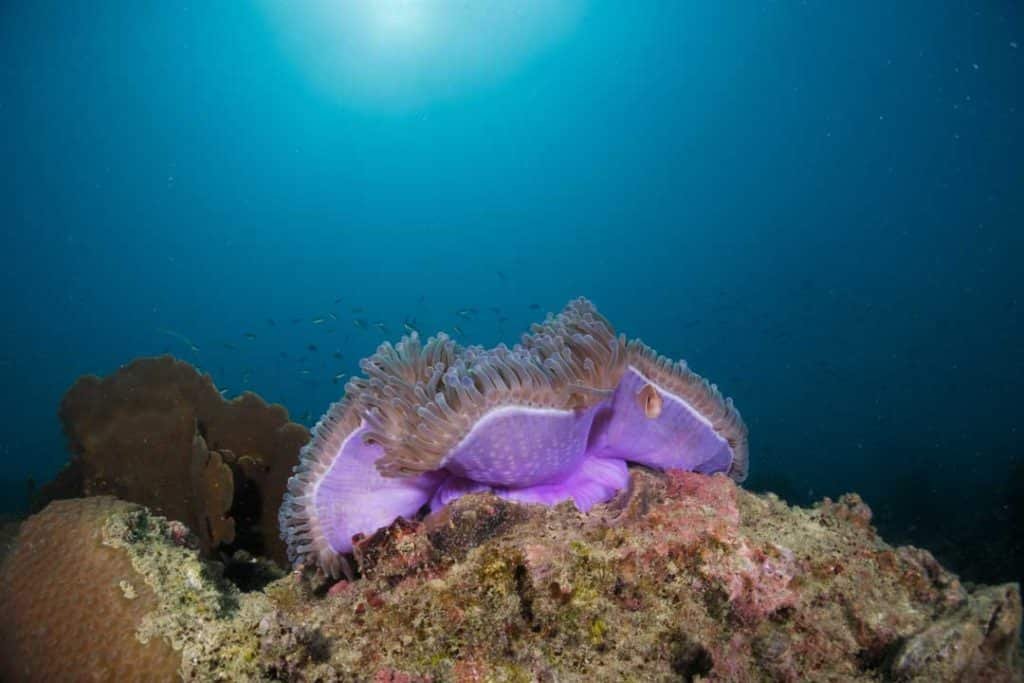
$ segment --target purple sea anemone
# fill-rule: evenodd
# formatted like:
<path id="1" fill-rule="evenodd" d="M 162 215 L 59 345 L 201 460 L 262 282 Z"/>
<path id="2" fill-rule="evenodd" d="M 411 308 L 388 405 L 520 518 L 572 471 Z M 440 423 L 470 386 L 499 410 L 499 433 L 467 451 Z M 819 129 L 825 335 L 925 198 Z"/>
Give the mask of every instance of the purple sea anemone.
<path id="1" fill-rule="evenodd" d="M 637 341 L 628 342 L 582 297 L 531 330 L 515 348 L 460 347 L 442 333 L 422 345 L 416 333 L 393 345 L 385 343 L 360 364 L 367 378 L 349 381 L 344 398 L 320 420 L 294 471 L 278 519 L 293 563 L 315 564 L 333 577 L 349 571 L 344 556 L 352 550 L 352 536 L 386 526 L 399 516 L 411 517 L 426 505 L 434 510 L 467 493 L 486 491 L 518 502 L 552 504 L 571 499 L 582 512 L 610 498 L 628 483 L 627 461 L 660 469 L 723 472 L 742 482 L 747 472 L 747 430 L 736 408 L 711 385 L 680 362 L 674 364 Z"/>

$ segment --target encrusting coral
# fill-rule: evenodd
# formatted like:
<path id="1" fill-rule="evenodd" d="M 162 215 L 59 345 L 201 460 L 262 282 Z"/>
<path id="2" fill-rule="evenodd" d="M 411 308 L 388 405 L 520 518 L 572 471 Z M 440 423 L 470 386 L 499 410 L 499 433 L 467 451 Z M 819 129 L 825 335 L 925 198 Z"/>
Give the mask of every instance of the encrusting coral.
<path id="1" fill-rule="evenodd" d="M 628 489 L 585 514 L 568 502 L 555 506 L 525 505 L 488 494 L 470 494 L 420 521 L 399 520 L 368 537 L 357 538 L 353 552 L 360 578 L 327 586 L 319 574 L 291 575 L 244 595 L 220 578 L 216 565 L 200 561 L 181 528 L 136 506 L 105 502 L 110 513 L 79 524 L 75 534 L 95 539 L 129 558 L 135 592 L 148 585 L 156 596 L 136 630 L 138 637 L 172 643 L 180 658 L 179 673 L 187 680 L 394 681 L 559 681 L 592 680 L 657 681 L 692 680 L 721 681 L 1019 681 L 1024 674 L 1020 648 L 1021 603 L 1017 584 L 965 587 L 922 549 L 886 545 L 871 528 L 871 510 L 853 493 L 808 509 L 790 507 L 773 495 L 746 492 L 725 476 L 631 468 Z M 79 567 L 47 557 L 46 582 L 0 583 L 0 605 L 10 605 L 10 590 L 64 587 L 78 575 Z M 21 633 L 5 631 L 3 640 L 22 644 L 42 630 L 82 618 L 71 603 L 62 610 L 38 609 Z M 90 506 L 90 501 L 59 502 L 26 523 L 11 558 L 35 555 L 36 535 L 57 506 Z M 92 564 L 88 584 L 107 587 L 123 578 L 125 570 Z M 10 558 L 0 576 L 11 576 Z"/>
<path id="2" fill-rule="evenodd" d="M 186 363 L 166 356 L 138 359 L 106 377 L 84 376 L 64 395 L 59 412 L 73 457 L 54 484 L 41 490 L 42 499 L 108 494 L 147 506 L 194 529 L 207 553 L 224 544 L 231 544 L 285 563 L 285 549 L 277 534 L 277 512 L 293 462 L 309 435 L 304 426 L 290 422 L 283 406 L 269 405 L 250 391 L 229 401 L 222 397 L 208 375 L 203 375 Z"/>

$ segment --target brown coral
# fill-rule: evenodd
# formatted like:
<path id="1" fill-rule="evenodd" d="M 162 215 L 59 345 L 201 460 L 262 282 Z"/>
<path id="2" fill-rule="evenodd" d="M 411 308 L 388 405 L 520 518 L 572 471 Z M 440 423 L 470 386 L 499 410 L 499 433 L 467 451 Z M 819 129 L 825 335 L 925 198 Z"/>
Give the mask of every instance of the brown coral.
<path id="1" fill-rule="evenodd" d="M 196 432 L 193 437 L 192 452 L 190 462 L 190 476 L 197 509 L 200 510 L 199 531 L 206 547 L 211 548 L 223 543 L 231 543 L 235 538 L 236 521 L 229 515 L 234 493 L 234 479 L 232 469 L 225 463 L 221 452 L 209 450 L 203 437 Z"/>
<path id="2" fill-rule="evenodd" d="M 166 680 L 175 679 L 181 657 L 163 640 L 153 639 L 144 644 L 135 636 L 144 616 L 155 608 L 158 598 L 135 571 L 126 552 L 102 544 L 102 525 L 110 515 L 139 507 L 109 497 L 56 501 L 22 525 L 16 544 L 0 570 L 0 679 L 8 682 L 78 680 L 86 676 L 95 681 Z"/>
<path id="3" fill-rule="evenodd" d="M 205 551 L 230 543 L 285 563 L 285 549 L 277 534 L 277 512 L 292 464 L 309 436 L 307 429 L 289 421 L 287 412 L 281 405 L 268 405 L 259 396 L 248 392 L 230 401 L 224 400 L 208 375 L 202 375 L 189 364 L 165 356 L 137 359 L 106 378 L 87 376 L 80 378 L 64 397 L 59 410 L 73 459 L 44 498 L 107 494 L 146 505 L 158 513 L 182 521 L 198 533 Z"/>

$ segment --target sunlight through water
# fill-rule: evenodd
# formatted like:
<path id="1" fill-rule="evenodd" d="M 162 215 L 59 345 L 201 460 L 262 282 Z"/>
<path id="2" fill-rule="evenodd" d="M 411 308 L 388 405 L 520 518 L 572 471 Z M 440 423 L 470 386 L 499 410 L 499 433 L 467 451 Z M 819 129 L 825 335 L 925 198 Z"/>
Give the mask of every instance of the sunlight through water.
<path id="1" fill-rule="evenodd" d="M 303 72 L 313 86 L 349 106 L 399 109 L 461 95 L 473 88 L 494 84 L 514 73 L 545 50 L 569 38 L 585 9 L 584 0 L 337 0 L 312 0 L 294 3 L 277 0 L 261 0 L 270 28 L 279 35 L 281 49 Z"/>

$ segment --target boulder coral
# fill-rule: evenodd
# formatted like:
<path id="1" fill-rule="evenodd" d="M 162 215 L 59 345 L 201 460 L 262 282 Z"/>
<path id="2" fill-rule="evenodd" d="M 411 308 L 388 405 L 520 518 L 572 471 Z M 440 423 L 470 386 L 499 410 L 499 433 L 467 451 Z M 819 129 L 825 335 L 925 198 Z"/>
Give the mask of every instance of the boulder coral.
<path id="1" fill-rule="evenodd" d="M 40 500 L 109 494 L 148 506 L 157 512 L 187 524 L 198 535 L 205 554 L 221 546 L 239 547 L 285 564 L 285 549 L 277 534 L 277 513 L 292 465 L 309 436 L 307 428 L 289 421 L 287 412 L 281 405 L 270 405 L 249 391 L 229 401 L 223 398 L 208 375 L 204 375 L 185 362 L 166 356 L 137 359 L 107 377 L 83 376 L 65 394 L 58 410 L 73 458 L 55 482 L 43 488 Z"/>
<path id="2" fill-rule="evenodd" d="M 136 638 L 169 643 L 180 656 L 179 675 L 186 680 L 397 681 L 679 681 L 839 680 L 846 681 L 1020 681 L 1024 673 L 1020 647 L 1021 605 L 1018 585 L 965 586 L 922 548 L 888 546 L 872 529 L 870 508 L 854 493 L 807 509 L 788 506 L 775 495 L 746 492 L 726 476 L 674 471 L 659 473 L 634 466 L 627 490 L 583 514 L 570 501 L 553 507 L 517 503 L 489 494 L 469 494 L 421 520 L 400 519 L 371 535 L 355 538 L 353 557 L 360 578 L 328 584 L 320 572 L 297 572 L 246 594 L 220 579 L 217 564 L 201 561 L 178 526 L 139 507 L 103 501 L 112 512 L 76 531 L 124 554 L 156 598 L 136 630 Z M 26 524 L 0 574 L 0 605 L 10 605 L 21 585 L 8 580 L 24 555 L 36 555 L 37 536 L 56 506 L 89 506 L 88 500 L 56 503 Z M 21 646 L 60 622 L 86 619 L 69 600 L 60 610 L 41 609 L 0 636 Z M 46 569 L 47 584 L 65 587 L 79 571 L 71 562 L 55 562 Z M 124 577 L 124 568 L 92 564 L 89 582 L 106 587 Z"/>
<path id="3" fill-rule="evenodd" d="M 159 638 L 143 642 L 135 636 L 145 617 L 157 607 L 159 597 L 134 569 L 129 554 L 103 543 L 104 522 L 111 516 L 141 508 L 106 496 L 55 502 L 22 524 L 19 537 L 0 569 L 0 663 L 0 680 L 12 682 L 76 680 L 87 674 L 91 681 L 171 680 L 179 668 L 180 656 L 170 645 Z"/>

